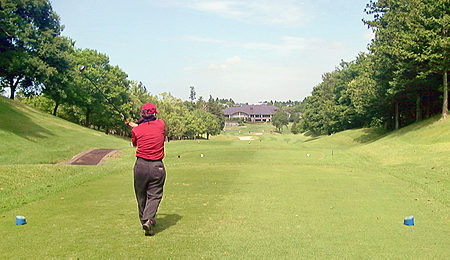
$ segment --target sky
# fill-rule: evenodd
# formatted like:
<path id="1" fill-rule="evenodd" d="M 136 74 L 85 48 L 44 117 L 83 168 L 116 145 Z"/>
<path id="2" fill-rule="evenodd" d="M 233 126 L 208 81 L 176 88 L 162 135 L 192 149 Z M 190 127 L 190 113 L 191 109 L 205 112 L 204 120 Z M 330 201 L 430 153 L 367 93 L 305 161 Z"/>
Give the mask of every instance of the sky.
<path id="1" fill-rule="evenodd" d="M 180 0 L 51 0 L 52 7 L 60 17 L 60 21 L 65 27 L 63 34 L 76 42 L 75 47 L 94 49 L 108 56 L 112 65 L 117 65 L 128 75 L 128 79 L 142 82 L 153 96 L 167 91 L 177 98 L 189 100 L 190 86 L 194 86 L 197 96 L 232 99 L 236 102 L 251 103 L 274 100 L 280 101 L 295 100 L 300 101 L 311 94 L 313 87 L 319 84 L 324 73 L 333 71 L 341 61 L 353 61 L 360 52 L 365 52 L 374 34 L 361 21 L 365 17 L 364 8 L 369 0 Z"/>

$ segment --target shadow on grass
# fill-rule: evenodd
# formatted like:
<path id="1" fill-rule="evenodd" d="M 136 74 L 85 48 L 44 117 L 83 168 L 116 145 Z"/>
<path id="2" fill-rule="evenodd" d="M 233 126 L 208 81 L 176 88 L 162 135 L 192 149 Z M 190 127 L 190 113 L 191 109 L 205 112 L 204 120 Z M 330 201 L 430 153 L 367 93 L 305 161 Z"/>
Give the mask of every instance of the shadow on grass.
<path id="1" fill-rule="evenodd" d="M 178 221 L 182 219 L 182 216 L 181 216 L 177 214 L 158 214 L 155 220 L 157 224 L 155 229 L 155 233 L 159 233 L 162 232 L 172 226 L 176 225 Z"/>
<path id="2" fill-rule="evenodd" d="M 400 129 L 391 131 L 395 134 L 400 135 L 402 135 L 412 131 L 416 131 L 429 126 L 439 121 L 441 117 L 441 115 L 435 115 L 431 117 L 424 119 L 421 121 L 412 123 L 412 124 L 406 126 L 402 126 Z"/>
<path id="3" fill-rule="evenodd" d="M 311 137 L 303 142 L 306 142 L 304 143 L 312 141 L 319 139 L 319 136 L 315 136 L 317 137 Z"/>
<path id="4" fill-rule="evenodd" d="M 38 139 L 47 138 L 53 135 L 53 133 L 37 124 L 33 122 L 33 120 L 15 107 L 19 106 L 10 101 L 5 98 L 0 98 L 0 129 L 6 132 L 10 132 L 14 134 L 30 141 L 34 142 Z"/>
<path id="5" fill-rule="evenodd" d="M 320 138 L 320 134 L 315 133 L 312 131 L 307 131 L 302 134 L 306 137 L 310 137 L 308 139 L 304 141 L 305 143 L 308 142 L 316 140 Z"/>
<path id="6" fill-rule="evenodd" d="M 364 129 L 363 132 L 364 134 L 354 139 L 354 141 L 363 144 L 365 144 L 374 142 L 384 137 L 389 131 L 387 130 L 382 129 L 378 128 L 367 128 L 369 129 Z"/>

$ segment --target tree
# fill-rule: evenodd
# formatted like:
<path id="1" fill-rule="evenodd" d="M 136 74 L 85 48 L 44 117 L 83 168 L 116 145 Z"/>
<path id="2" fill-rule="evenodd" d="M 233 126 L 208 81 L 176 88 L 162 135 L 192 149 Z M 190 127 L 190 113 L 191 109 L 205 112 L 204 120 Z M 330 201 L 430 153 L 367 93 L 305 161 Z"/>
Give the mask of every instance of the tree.
<path id="1" fill-rule="evenodd" d="M 281 132 L 282 127 L 287 126 L 289 122 L 289 118 L 288 114 L 280 110 L 279 110 L 273 115 L 272 120 L 272 124 L 276 127 L 279 132 Z"/>
<path id="2" fill-rule="evenodd" d="M 190 97 L 189 97 L 192 103 L 193 102 L 194 102 L 196 98 L 196 94 L 194 86 L 190 86 Z"/>
<path id="3" fill-rule="evenodd" d="M 52 99 L 55 103 L 52 114 L 56 116 L 59 105 L 64 104 L 70 104 L 74 96 L 77 91 L 72 83 L 75 75 L 78 71 L 74 69 L 75 64 L 72 58 L 74 50 L 74 45 L 73 41 L 65 37 L 58 37 L 49 42 L 45 42 L 42 44 L 44 51 L 43 55 L 48 64 L 56 70 L 41 79 L 45 87 L 42 91 L 42 93 Z"/>
<path id="4" fill-rule="evenodd" d="M 130 108 L 129 106 L 130 96 L 128 91 L 129 87 L 129 82 L 127 78 L 127 74 L 121 70 L 118 66 L 107 65 L 102 72 L 102 77 L 97 81 L 100 86 L 102 91 L 112 104 L 116 107 L 123 113 L 125 117 L 130 116 L 128 112 Z M 123 131 L 123 129 L 127 127 L 122 116 L 116 111 L 112 105 L 107 102 L 101 93 L 102 97 L 99 106 L 94 106 L 92 113 L 91 121 L 92 125 L 96 125 L 104 129 L 106 133 L 111 132 L 117 133 Z M 96 91 L 96 94 L 100 91 Z"/>
<path id="5" fill-rule="evenodd" d="M 442 94 L 442 118 L 446 118 L 448 113 L 448 74 L 450 49 L 449 38 L 449 30 L 450 18 L 449 14 L 450 4 L 449 0 L 382 0 L 378 1 L 372 1 L 367 5 L 366 12 L 374 15 L 374 20 L 364 21 L 369 27 L 373 28 L 376 34 L 370 48 L 378 60 L 377 65 L 390 73 L 388 75 L 381 73 L 378 82 L 383 85 L 398 109 L 400 103 L 408 102 L 404 97 L 409 95 L 416 98 L 412 98 L 416 104 L 420 105 L 421 97 L 426 94 L 430 97 L 430 92 L 440 90 Z M 433 89 L 427 89 L 427 85 L 434 85 L 434 78 L 441 78 L 441 86 Z M 396 112 L 395 117 L 398 121 L 399 116 Z M 416 119 L 420 113 L 416 112 Z"/>
<path id="6" fill-rule="evenodd" d="M 88 68 L 81 74 L 78 70 L 73 83 L 77 91 L 73 99 L 71 104 L 80 108 L 84 113 L 84 125 L 89 126 L 93 125 L 107 129 L 115 128 L 120 129 L 119 125 L 124 126 L 123 119 L 105 99 L 103 94 L 117 107 L 122 111 L 132 109 L 128 104 L 131 99 L 129 93 L 129 82 L 127 79 L 127 74 L 121 70 L 118 66 L 111 66 L 109 63 L 109 58 L 105 55 L 89 49 L 84 49 L 74 51 L 74 58 L 76 66 L 84 65 Z"/>
<path id="7" fill-rule="evenodd" d="M 14 99 L 16 90 L 20 87 L 24 89 L 31 87 L 38 87 L 51 77 L 58 73 L 58 62 L 52 63 L 53 56 L 48 51 L 55 47 L 60 48 L 59 41 L 62 28 L 59 23 L 59 18 L 53 11 L 49 1 L 41 0 L 24 0 L 20 1 L 8 0 L 2 0 L 0 3 L 0 73 L 1 87 L 10 88 L 11 99 Z"/>
<path id="8" fill-rule="evenodd" d="M 223 128 L 223 127 L 217 116 L 211 113 L 207 113 L 204 118 L 204 119 L 206 122 L 206 129 L 207 139 L 209 139 L 209 136 L 212 135 L 216 135 L 220 134 L 220 133 Z"/>
<path id="9" fill-rule="evenodd" d="M 168 93 L 162 93 L 161 95 L 162 99 L 157 102 L 157 107 L 159 112 L 158 116 L 165 121 L 166 125 L 166 135 L 171 139 L 180 139 L 185 135 L 188 130 L 188 126 L 189 118 L 191 114 L 185 106 L 182 100 L 174 97 Z"/>
<path id="10" fill-rule="evenodd" d="M 200 96 L 197 101 L 196 104 L 196 108 L 202 110 L 207 111 L 207 104 L 203 98 L 204 97 Z"/>
<path id="11" fill-rule="evenodd" d="M 291 127 L 291 131 L 293 134 L 297 134 L 300 133 L 299 126 L 298 128 L 297 122 L 294 122 Z"/>
<path id="12" fill-rule="evenodd" d="M 219 124 L 219 131 L 218 133 L 214 133 L 217 132 L 215 130 L 213 134 L 212 132 L 209 133 L 214 135 L 219 133 L 224 128 L 225 124 L 225 119 L 223 111 L 223 107 L 219 102 L 214 100 L 212 96 L 210 96 L 208 101 L 206 104 L 206 111 L 210 113 L 216 117 L 215 119 Z"/>
<path id="13" fill-rule="evenodd" d="M 353 62 L 350 63 L 342 62 L 340 67 L 330 73 L 325 73 L 322 77 L 322 82 L 314 88 L 311 96 L 306 98 L 304 102 L 301 124 L 307 131 L 311 131 L 315 134 L 330 134 L 339 131 L 356 127 L 362 124 L 360 118 L 351 102 L 349 93 L 347 91 L 348 83 L 357 75 L 353 68 L 354 64 Z"/>
<path id="14" fill-rule="evenodd" d="M 207 112 L 201 109 L 195 109 L 192 114 L 189 114 L 187 122 L 187 129 L 186 134 L 188 138 L 193 138 L 195 139 L 201 135 L 206 133 L 207 131 Z"/>
<path id="15" fill-rule="evenodd" d="M 146 103 L 149 103 L 158 104 L 158 100 L 157 96 L 154 96 L 149 93 L 145 85 L 141 82 L 134 81 L 130 81 L 129 91 L 130 99 L 128 111 L 130 111 L 130 118 L 135 121 L 139 120 L 141 116 L 141 106 Z"/>

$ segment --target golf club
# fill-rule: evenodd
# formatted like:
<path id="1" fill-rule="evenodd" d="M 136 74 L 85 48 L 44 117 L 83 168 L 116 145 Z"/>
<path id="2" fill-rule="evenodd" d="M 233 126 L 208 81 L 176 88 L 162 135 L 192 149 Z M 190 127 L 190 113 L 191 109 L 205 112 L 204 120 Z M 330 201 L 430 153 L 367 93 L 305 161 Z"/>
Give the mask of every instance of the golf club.
<path id="1" fill-rule="evenodd" d="M 86 66 L 85 65 L 81 65 L 78 69 L 83 76 L 91 82 L 91 83 L 102 96 L 107 100 L 109 104 L 113 106 L 116 111 L 124 118 L 127 123 L 129 123 L 129 121 L 125 116 L 123 112 L 105 95 L 97 86 L 87 75 L 83 73 L 86 68 Z"/>

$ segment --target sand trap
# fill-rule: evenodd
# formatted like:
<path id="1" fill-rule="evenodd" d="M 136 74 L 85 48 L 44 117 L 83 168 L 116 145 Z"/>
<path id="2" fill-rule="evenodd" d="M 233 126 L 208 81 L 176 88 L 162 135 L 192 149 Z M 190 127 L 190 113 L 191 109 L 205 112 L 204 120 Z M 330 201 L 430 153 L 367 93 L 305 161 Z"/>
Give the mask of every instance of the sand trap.
<path id="1" fill-rule="evenodd" d="M 255 140 L 250 136 L 239 136 L 239 138 L 238 136 L 239 140 L 249 141 L 250 140 Z"/>
<path id="2" fill-rule="evenodd" d="M 259 132 L 257 133 L 252 133 L 255 135 L 263 135 L 264 133 Z"/>

